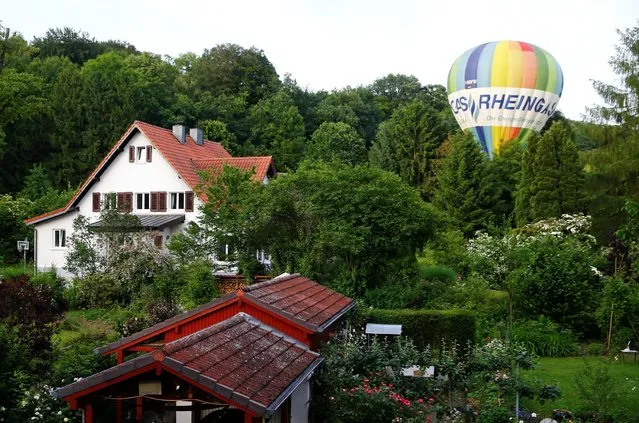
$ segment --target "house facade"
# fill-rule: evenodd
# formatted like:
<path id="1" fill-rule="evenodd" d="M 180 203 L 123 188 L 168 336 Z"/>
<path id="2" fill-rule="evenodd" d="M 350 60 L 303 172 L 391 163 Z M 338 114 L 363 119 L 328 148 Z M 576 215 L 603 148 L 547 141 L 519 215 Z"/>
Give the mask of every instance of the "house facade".
<path id="1" fill-rule="evenodd" d="M 127 130 L 102 161 L 80 187 L 65 207 L 25 220 L 34 229 L 34 260 L 37 271 L 44 271 L 54 267 L 61 276 L 71 276 L 64 270 L 66 263 L 66 254 L 73 231 L 73 221 L 79 215 L 84 215 L 93 223 L 99 225 L 100 213 L 105 207 L 117 207 L 138 216 L 142 227 L 155 233 L 155 245 L 162 248 L 173 234 L 180 232 L 188 223 L 199 219 L 199 208 L 206 199 L 195 192 L 200 181 L 199 172 L 220 169 L 225 165 L 231 165 L 246 170 L 254 170 L 253 179 L 265 183 L 277 173 L 271 156 L 233 158 L 221 144 L 203 139 L 202 130 L 195 128 L 188 130 L 185 126 L 175 125 L 171 130 L 136 121 Z"/>
<path id="2" fill-rule="evenodd" d="M 53 395 L 68 402 L 71 408 L 84 410 L 84 422 L 91 423 L 114 421 L 118 423 L 156 421 L 183 423 L 219 421 L 245 423 L 269 422 L 276 423 L 307 423 L 312 392 L 311 379 L 323 359 L 318 352 L 319 345 L 336 331 L 345 314 L 354 307 L 354 301 L 298 274 L 283 274 L 271 280 L 246 287 L 125 338 L 97 349 L 95 353 L 116 356 L 118 365 L 58 389 Z"/>

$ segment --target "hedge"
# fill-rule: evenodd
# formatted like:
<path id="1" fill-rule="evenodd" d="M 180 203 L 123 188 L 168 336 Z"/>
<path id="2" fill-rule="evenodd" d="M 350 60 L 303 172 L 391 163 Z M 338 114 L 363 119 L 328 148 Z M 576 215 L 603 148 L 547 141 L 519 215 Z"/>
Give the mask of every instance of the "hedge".
<path id="1" fill-rule="evenodd" d="M 473 343 L 475 338 L 475 317 L 473 313 L 465 310 L 422 310 L 400 309 L 396 310 L 378 309 L 362 309 L 363 314 L 367 323 L 392 324 L 402 324 L 402 334 L 411 338 L 418 347 L 422 348 L 428 345 L 437 348 L 443 340 L 447 342 L 456 341 L 461 347 L 465 346 L 468 342 Z"/>

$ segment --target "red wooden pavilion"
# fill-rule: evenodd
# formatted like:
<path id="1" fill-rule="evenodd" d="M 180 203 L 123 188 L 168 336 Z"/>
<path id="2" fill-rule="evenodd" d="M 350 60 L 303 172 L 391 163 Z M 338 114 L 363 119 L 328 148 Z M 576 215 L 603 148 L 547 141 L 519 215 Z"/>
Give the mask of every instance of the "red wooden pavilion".
<path id="1" fill-rule="evenodd" d="M 318 345 L 334 332 L 340 320 L 354 305 L 353 300 L 299 275 L 285 274 L 268 281 L 245 287 L 199 307 L 96 350 L 99 354 L 116 354 L 118 365 L 56 390 L 54 395 L 69 402 L 71 409 L 83 408 L 86 423 L 113 421 L 120 423 L 153 421 L 183 423 L 216 421 L 254 423 L 268 419 L 273 423 L 306 422 L 308 417 L 308 402 L 310 398 L 310 378 L 323 359 L 317 352 Z"/>

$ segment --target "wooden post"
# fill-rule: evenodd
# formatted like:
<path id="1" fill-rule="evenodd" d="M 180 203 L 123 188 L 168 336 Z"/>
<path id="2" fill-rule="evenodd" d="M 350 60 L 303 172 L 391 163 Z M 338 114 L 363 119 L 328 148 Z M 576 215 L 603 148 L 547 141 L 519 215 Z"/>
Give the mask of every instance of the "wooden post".
<path id="1" fill-rule="evenodd" d="M 244 423 L 253 423 L 252 416 L 249 414 L 245 412 L 244 415 Z"/>
<path id="2" fill-rule="evenodd" d="M 117 399 L 116 402 L 116 423 L 123 423 L 123 400 L 121 399 Z"/>
<path id="3" fill-rule="evenodd" d="M 123 350 L 119 350 L 116 352 L 116 356 L 117 364 L 122 364 L 124 361 L 124 354 Z"/>
<path id="4" fill-rule="evenodd" d="M 612 330 L 613 319 L 614 305 L 614 301 L 611 301 L 611 306 L 609 323 L 609 327 L 607 337 L 607 342 L 606 355 L 608 356 L 610 355 Z"/>
<path id="5" fill-rule="evenodd" d="M 93 411 L 92 404 L 86 404 L 85 409 L 85 423 L 94 423 L 93 416 Z"/>
<path id="6" fill-rule="evenodd" d="M 139 423 L 143 423 L 143 405 L 142 401 L 143 399 L 142 397 L 138 397 L 137 399 L 136 397 L 136 421 Z"/>

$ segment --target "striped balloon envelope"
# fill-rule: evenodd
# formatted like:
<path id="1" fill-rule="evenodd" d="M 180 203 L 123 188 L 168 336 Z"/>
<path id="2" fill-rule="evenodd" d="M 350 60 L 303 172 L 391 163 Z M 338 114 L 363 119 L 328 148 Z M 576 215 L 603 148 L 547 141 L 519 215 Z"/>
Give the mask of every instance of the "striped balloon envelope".
<path id="1" fill-rule="evenodd" d="M 482 44 L 467 51 L 456 60 L 450 70 L 448 80 L 448 98 L 451 108 L 460 127 L 465 131 L 471 131 L 483 150 L 492 158 L 504 147 L 515 141 L 525 142 L 531 131 L 540 131 L 548 119 L 555 111 L 563 89 L 563 73 L 557 61 L 545 50 L 529 43 L 505 40 Z"/>

